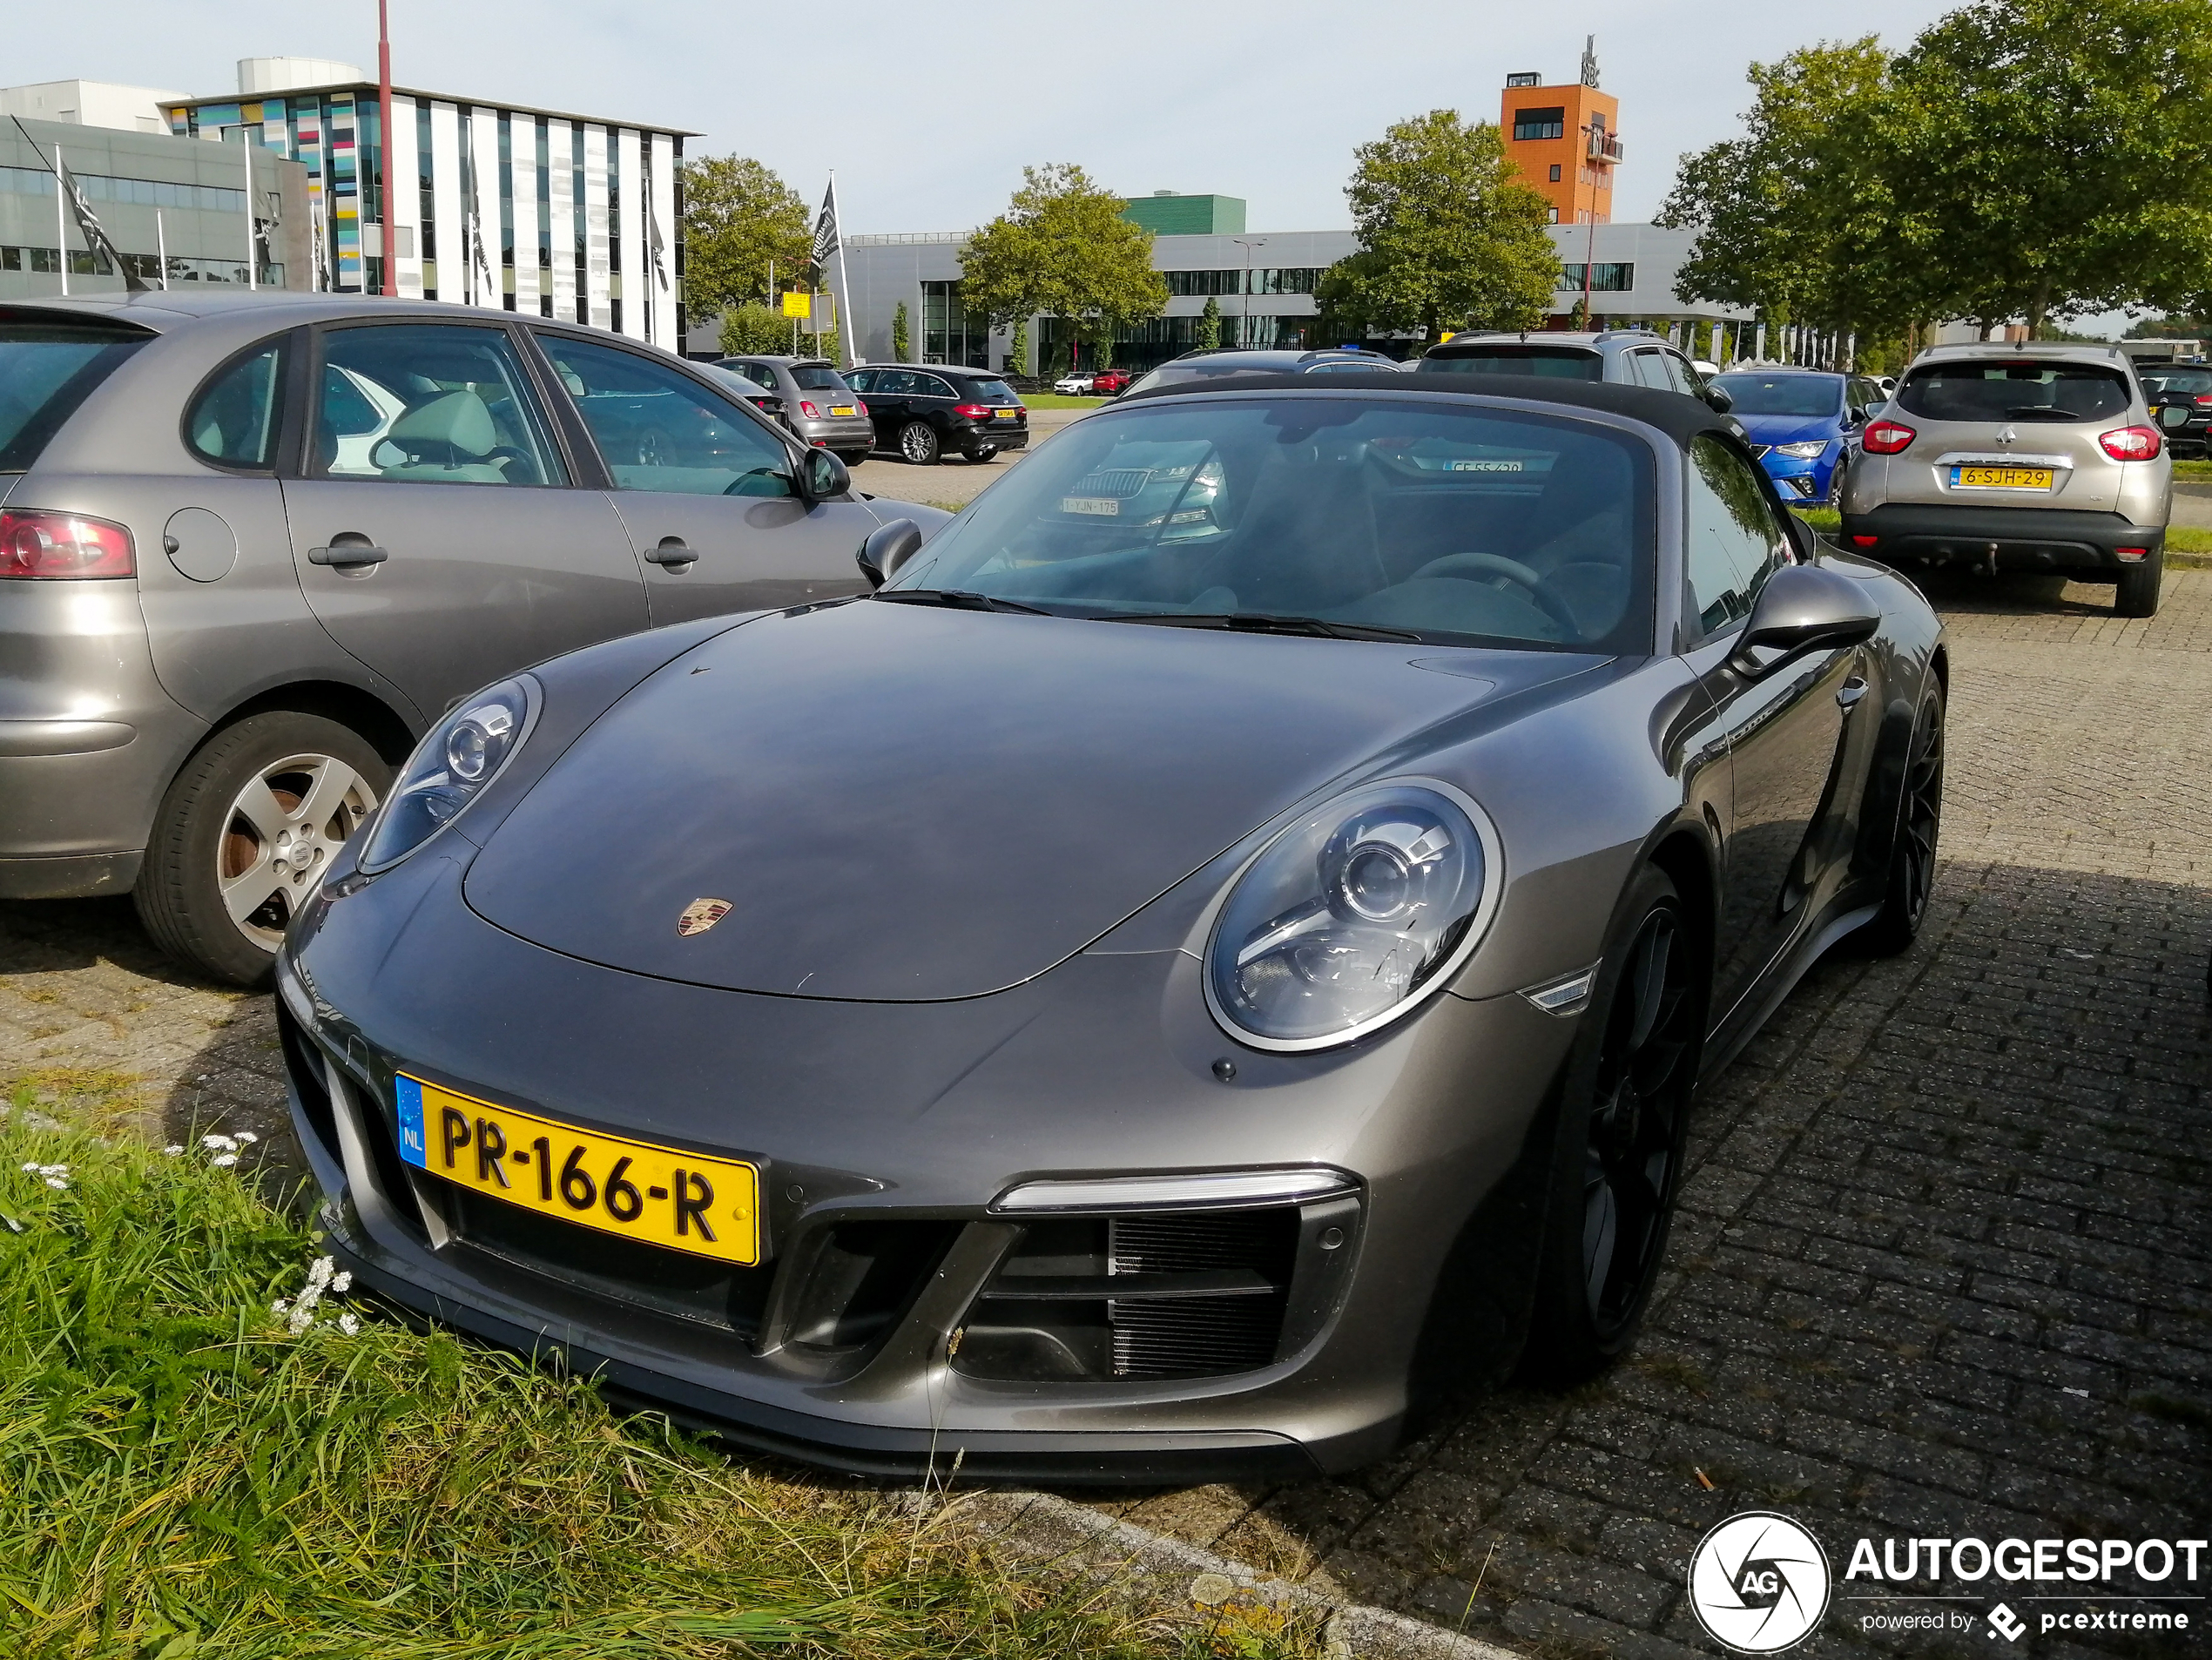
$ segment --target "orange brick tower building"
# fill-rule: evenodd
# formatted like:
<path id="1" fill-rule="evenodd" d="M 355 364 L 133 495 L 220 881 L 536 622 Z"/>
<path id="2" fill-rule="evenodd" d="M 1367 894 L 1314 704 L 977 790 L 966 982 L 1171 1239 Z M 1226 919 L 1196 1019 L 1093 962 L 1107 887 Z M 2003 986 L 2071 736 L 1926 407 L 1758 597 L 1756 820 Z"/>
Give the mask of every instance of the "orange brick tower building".
<path id="1" fill-rule="evenodd" d="M 1586 45 L 1580 79 L 1575 84 L 1545 85 L 1534 72 L 1509 74 L 1501 98 L 1501 131 L 1509 156 L 1519 167 L 1521 178 L 1551 201 L 1553 222 L 1566 224 L 1610 223 L 1613 168 L 1622 158 L 1617 131 L 1618 101 L 1600 91 L 1593 37 Z"/>

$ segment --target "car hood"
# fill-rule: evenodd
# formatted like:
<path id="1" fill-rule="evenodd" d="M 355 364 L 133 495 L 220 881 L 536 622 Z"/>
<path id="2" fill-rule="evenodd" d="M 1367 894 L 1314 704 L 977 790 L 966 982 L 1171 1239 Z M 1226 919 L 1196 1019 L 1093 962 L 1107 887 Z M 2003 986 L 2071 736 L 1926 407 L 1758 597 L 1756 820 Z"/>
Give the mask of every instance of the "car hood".
<path id="1" fill-rule="evenodd" d="M 1812 440 L 1831 441 L 1842 430 L 1838 420 L 1831 415 L 1810 418 L 1797 415 L 1736 415 L 1754 443 L 1770 445 Z"/>
<path id="2" fill-rule="evenodd" d="M 1602 659 L 1555 653 L 1470 651 L 948 611 L 866 601 L 745 624 L 678 658 L 616 704 L 533 786 L 474 858 L 464 888 L 469 906 L 495 925 L 553 950 L 620 969 L 735 990 L 889 1002 L 957 999 L 1005 989 L 1050 969 L 1285 808 L 1430 725 L 1483 701 L 1587 669 Z M 679 918 L 702 900 L 729 907 L 710 928 L 679 934 Z"/>

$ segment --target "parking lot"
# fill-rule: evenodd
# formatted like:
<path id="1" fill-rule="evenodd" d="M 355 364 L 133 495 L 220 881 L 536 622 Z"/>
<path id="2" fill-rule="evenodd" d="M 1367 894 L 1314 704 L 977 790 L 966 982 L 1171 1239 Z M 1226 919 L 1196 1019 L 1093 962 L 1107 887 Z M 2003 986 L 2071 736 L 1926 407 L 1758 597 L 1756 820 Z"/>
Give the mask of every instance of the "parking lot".
<path id="1" fill-rule="evenodd" d="M 1128 1518 L 1261 1566 L 1524 1649 L 1654 1656 L 1704 1648 L 1681 1596 L 1688 1551 L 1712 1522 L 1757 1505 L 1784 1508 L 1831 1542 L 1859 1535 L 2201 1536 L 2212 1488 L 2212 1226 L 2205 1196 L 2212 1043 L 2204 975 L 2212 945 L 2212 573 L 2173 571 L 2155 620 L 2114 620 L 2108 590 L 2033 578 L 1932 586 L 1955 640 L 1951 768 L 1936 907 L 1919 947 L 1893 962 L 1838 958 L 1820 965 L 1704 1102 L 1667 1281 L 1635 1357 L 1606 1380 L 1567 1400 L 1509 1392 L 1476 1401 L 1386 1465 L 1346 1480 L 1264 1490 L 1208 1486 L 1116 1503 Z M 57 1097 L 90 1072 L 136 1075 L 145 1133 L 253 1130 L 263 1160 L 293 1169 L 268 998 L 212 990 L 160 960 L 124 900 L 0 906 L 0 1057 Z M 930 501 L 936 479 L 997 476 L 995 468 L 867 466 L 864 489 Z"/>

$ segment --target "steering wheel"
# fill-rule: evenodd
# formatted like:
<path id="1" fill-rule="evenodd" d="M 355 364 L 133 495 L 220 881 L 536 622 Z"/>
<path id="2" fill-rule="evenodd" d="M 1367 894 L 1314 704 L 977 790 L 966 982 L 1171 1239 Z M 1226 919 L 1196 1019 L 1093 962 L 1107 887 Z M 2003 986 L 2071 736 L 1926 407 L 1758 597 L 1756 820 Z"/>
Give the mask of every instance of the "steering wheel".
<path id="1" fill-rule="evenodd" d="M 1529 566 L 1501 556 L 1471 551 L 1443 556 L 1414 570 L 1410 580 L 1441 577 L 1478 582 L 1487 577 L 1501 577 L 1521 587 L 1546 615 L 1562 627 L 1572 639 L 1580 638 L 1582 627 L 1558 595 L 1545 585 L 1542 577 Z"/>

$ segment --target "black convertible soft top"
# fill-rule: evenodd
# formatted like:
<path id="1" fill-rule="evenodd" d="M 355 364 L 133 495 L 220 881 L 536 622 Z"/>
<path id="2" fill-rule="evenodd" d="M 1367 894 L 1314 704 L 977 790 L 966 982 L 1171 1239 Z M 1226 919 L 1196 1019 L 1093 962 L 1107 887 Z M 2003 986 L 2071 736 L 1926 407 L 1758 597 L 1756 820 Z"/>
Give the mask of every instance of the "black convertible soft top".
<path id="1" fill-rule="evenodd" d="M 1414 375 L 1398 370 L 1333 370 L 1321 375 L 1264 373 L 1220 375 L 1126 393 L 1121 402 L 1172 397 L 1288 392 L 1313 395 L 1379 394 L 1424 399 L 1476 396 L 1513 402 L 1567 406 L 1614 413 L 1654 426 L 1683 444 L 1699 432 L 1715 432 L 1741 442 L 1737 424 L 1689 395 L 1641 387 L 1506 375 Z"/>

